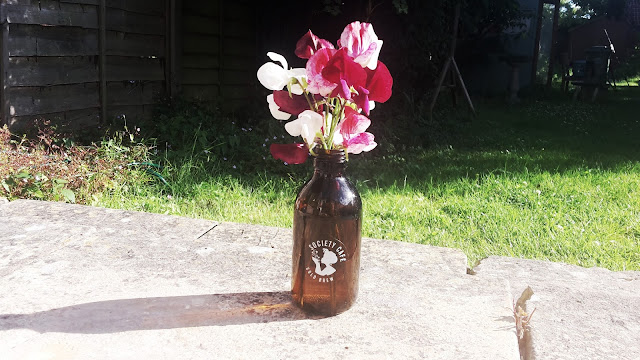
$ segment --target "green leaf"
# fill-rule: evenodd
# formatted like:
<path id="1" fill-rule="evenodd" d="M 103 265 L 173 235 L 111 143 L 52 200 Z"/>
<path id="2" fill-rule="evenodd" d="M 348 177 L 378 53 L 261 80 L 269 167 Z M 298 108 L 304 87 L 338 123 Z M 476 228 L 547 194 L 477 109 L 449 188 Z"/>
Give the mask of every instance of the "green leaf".
<path id="1" fill-rule="evenodd" d="M 26 179 L 31 178 L 31 174 L 27 171 L 25 170 L 23 170 L 21 171 L 15 175 L 16 178 L 21 179 Z"/>
<path id="2" fill-rule="evenodd" d="M 75 196 L 74 192 L 68 189 L 62 189 L 61 192 L 62 196 L 64 197 L 65 201 L 72 203 L 75 203 Z"/>

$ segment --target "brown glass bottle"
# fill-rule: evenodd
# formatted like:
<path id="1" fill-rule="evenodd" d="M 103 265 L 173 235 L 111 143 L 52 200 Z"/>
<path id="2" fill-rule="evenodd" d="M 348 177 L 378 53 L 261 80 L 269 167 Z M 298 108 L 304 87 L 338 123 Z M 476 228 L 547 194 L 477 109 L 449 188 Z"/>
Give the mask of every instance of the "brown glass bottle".
<path id="1" fill-rule="evenodd" d="M 322 315 L 333 315 L 343 312 L 351 307 L 357 297 L 360 262 L 362 213 L 361 199 L 354 185 L 344 176 L 345 166 L 345 155 L 343 150 L 333 150 L 327 153 L 322 149 L 314 161 L 314 174 L 298 194 L 295 204 L 293 230 L 292 296 L 295 303 L 305 310 Z"/>

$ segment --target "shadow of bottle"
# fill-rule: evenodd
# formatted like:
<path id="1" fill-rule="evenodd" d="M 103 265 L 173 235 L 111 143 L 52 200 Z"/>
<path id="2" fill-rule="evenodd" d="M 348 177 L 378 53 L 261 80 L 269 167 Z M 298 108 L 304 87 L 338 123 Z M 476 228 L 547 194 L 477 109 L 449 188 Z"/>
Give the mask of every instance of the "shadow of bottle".
<path id="1" fill-rule="evenodd" d="M 306 313 L 292 303 L 290 292 L 256 292 L 166 297 L 123 299 L 85 303 L 28 314 L 0 314 L 0 330 L 23 329 L 31 329 L 41 333 L 52 332 L 99 334 L 141 330 L 166 329 L 205 326 L 219 326 L 280 321 L 291 321 L 321 318 Z"/>

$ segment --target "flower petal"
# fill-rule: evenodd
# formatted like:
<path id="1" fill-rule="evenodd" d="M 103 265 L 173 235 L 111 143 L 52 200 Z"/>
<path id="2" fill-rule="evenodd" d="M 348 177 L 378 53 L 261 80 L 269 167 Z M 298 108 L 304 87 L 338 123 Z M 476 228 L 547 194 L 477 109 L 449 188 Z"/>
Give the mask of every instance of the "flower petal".
<path id="1" fill-rule="evenodd" d="M 340 122 L 338 132 L 348 141 L 353 138 L 366 131 L 366 129 L 370 126 L 371 122 L 367 117 L 358 113 L 348 106 L 345 110 L 345 118 Z"/>
<path id="2" fill-rule="evenodd" d="M 339 49 L 330 59 L 322 70 L 322 75 L 324 79 L 336 84 L 340 84 L 341 80 L 345 80 L 347 86 L 352 87 L 364 86 L 366 84 L 367 72 L 348 55 L 345 49 Z"/>
<path id="3" fill-rule="evenodd" d="M 288 70 L 288 64 L 286 58 L 283 56 L 274 52 L 268 52 L 267 55 L 272 61 L 276 62 L 280 62 L 283 69 Z"/>
<path id="4" fill-rule="evenodd" d="M 334 49 L 334 46 L 329 41 L 319 38 L 315 35 L 309 30 L 297 43 L 295 53 L 299 57 L 305 59 L 309 59 L 312 55 L 320 49 L 325 48 Z"/>
<path id="5" fill-rule="evenodd" d="M 288 120 L 291 116 L 291 114 L 286 112 L 280 111 L 280 106 L 275 102 L 274 98 L 274 94 L 271 94 L 267 96 L 267 101 L 269 105 L 269 109 L 273 117 L 279 120 Z"/>
<path id="6" fill-rule="evenodd" d="M 346 144 L 342 143 L 347 149 L 348 153 L 356 154 L 360 154 L 362 152 L 367 152 L 371 150 L 377 146 L 377 144 L 374 140 L 374 135 L 367 132 L 358 134 L 355 138 L 350 139 Z"/>
<path id="7" fill-rule="evenodd" d="M 260 83 L 266 88 L 270 90 L 282 90 L 286 86 L 290 79 L 288 72 L 277 64 L 270 62 L 264 64 L 258 69 L 257 73 L 257 77 Z"/>
<path id="8" fill-rule="evenodd" d="M 306 110 L 299 114 L 298 118 L 285 124 L 285 130 L 292 136 L 302 136 L 307 144 L 311 145 L 315 140 L 317 133 L 321 131 L 323 123 L 323 116 L 311 110 Z"/>
<path id="9" fill-rule="evenodd" d="M 367 70 L 367 83 L 365 87 L 369 90 L 368 100 L 383 103 L 389 99 L 392 93 L 393 79 L 387 67 L 382 62 L 378 61 L 378 65 L 376 70 Z"/>
<path id="10" fill-rule="evenodd" d="M 327 96 L 337 87 L 337 83 L 333 83 L 329 81 L 322 76 L 322 72 L 325 67 L 331 58 L 337 51 L 334 49 L 324 48 L 319 50 L 307 61 L 306 68 L 306 73 L 308 81 L 308 85 L 307 90 L 314 94 L 319 94 L 322 96 Z"/>
<path id="11" fill-rule="evenodd" d="M 372 70 L 376 68 L 379 54 L 383 41 L 379 40 L 373 29 L 372 25 L 368 23 L 362 23 L 355 21 L 345 27 L 338 42 L 338 46 L 345 48 L 348 52 L 349 56 L 355 59 L 355 62 Z"/>
<path id="12" fill-rule="evenodd" d="M 306 162 L 309 152 L 309 151 L 306 145 L 302 143 L 298 144 L 270 144 L 270 151 L 272 155 L 275 159 L 278 159 L 290 164 L 301 164 Z"/>
<path id="13" fill-rule="evenodd" d="M 293 94 L 290 98 L 288 91 L 284 90 L 280 90 L 278 91 L 274 91 L 273 95 L 275 103 L 280 109 L 280 110 L 285 112 L 296 116 L 302 112 L 309 109 L 309 104 L 306 99 L 303 95 L 297 95 Z"/>

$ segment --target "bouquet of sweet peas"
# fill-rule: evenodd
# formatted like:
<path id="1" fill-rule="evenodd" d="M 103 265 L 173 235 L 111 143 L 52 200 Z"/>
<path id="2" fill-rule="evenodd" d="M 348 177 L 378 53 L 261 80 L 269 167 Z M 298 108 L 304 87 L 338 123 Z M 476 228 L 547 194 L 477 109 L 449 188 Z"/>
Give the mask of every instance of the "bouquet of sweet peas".
<path id="1" fill-rule="evenodd" d="M 337 43 L 337 50 L 330 41 L 319 38 L 309 30 L 297 43 L 295 53 L 299 58 L 308 59 L 305 68 L 289 68 L 286 59 L 281 55 L 271 52 L 266 54 L 273 62 L 266 63 L 258 69 L 257 76 L 261 84 L 274 92 L 266 97 L 271 114 L 278 120 L 289 120 L 292 116 L 297 118 L 285 124 L 285 129 L 291 136 L 301 136 L 304 142 L 291 144 L 271 144 L 270 151 L 274 157 L 290 164 L 297 164 L 305 162 L 309 154 L 316 155 L 318 151 L 342 149 L 347 153 L 357 154 L 371 150 L 377 146 L 374 135 L 366 131 L 371 122 L 368 117 L 376 102 L 385 102 L 390 98 L 393 81 L 388 69 L 378 58 L 383 41 L 378 39 L 371 24 L 356 21 L 345 27 Z"/>

